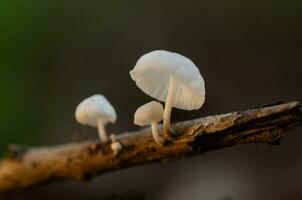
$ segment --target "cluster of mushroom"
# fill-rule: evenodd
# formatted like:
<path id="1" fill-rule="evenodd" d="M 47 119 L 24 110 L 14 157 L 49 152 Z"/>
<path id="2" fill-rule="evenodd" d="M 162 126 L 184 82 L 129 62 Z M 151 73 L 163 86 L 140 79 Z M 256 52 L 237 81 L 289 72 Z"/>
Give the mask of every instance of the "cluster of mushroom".
<path id="1" fill-rule="evenodd" d="M 173 132 L 170 128 L 170 120 L 171 112 L 173 107 L 185 110 L 197 110 L 203 105 L 205 98 L 205 90 L 204 81 L 198 69 L 191 60 L 177 53 L 160 50 L 156 50 L 142 56 L 137 62 L 133 70 L 130 71 L 131 78 L 135 81 L 137 86 L 146 94 L 160 101 L 165 102 L 165 108 L 158 102 L 152 101 L 138 108 L 134 115 L 134 124 L 141 126 L 151 125 L 152 133 L 154 139 L 158 144 L 163 145 L 166 138 L 171 136 Z M 108 137 L 105 131 L 105 125 L 109 122 L 115 123 L 117 117 L 114 109 L 104 96 L 100 95 L 95 95 L 81 102 L 76 110 L 76 118 L 78 122 L 84 125 L 89 125 L 98 128 L 100 139 L 102 143 L 108 142 Z M 111 138 L 113 151 L 117 153 L 121 150 L 122 146 L 113 135 Z M 163 120 L 163 135 L 158 134 L 157 124 Z"/>

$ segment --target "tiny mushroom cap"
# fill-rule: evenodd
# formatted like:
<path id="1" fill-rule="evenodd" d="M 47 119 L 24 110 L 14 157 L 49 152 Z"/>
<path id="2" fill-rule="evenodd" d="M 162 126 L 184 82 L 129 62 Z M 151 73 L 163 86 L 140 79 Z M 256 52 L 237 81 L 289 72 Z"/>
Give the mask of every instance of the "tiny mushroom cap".
<path id="1" fill-rule="evenodd" d="M 163 107 L 160 103 L 155 101 L 152 101 L 142 106 L 137 109 L 134 115 L 134 124 L 141 126 L 143 126 L 150 125 L 152 121 L 153 122 L 157 123 L 160 122 L 163 118 Z"/>
<path id="2" fill-rule="evenodd" d="M 116 153 L 117 155 L 120 150 L 121 152 L 122 146 L 118 141 L 117 143 L 117 139 L 115 134 L 111 134 L 110 136 L 111 142 L 112 140 L 111 148 L 116 156 Z"/>
<path id="3" fill-rule="evenodd" d="M 154 139 L 158 144 L 163 145 L 164 143 L 164 139 L 159 136 L 157 128 L 157 123 L 161 121 L 163 118 L 163 107 L 159 102 L 153 101 L 142 106 L 137 109 L 134 115 L 134 124 L 141 126 L 150 125 L 151 125 L 152 134 Z"/>
<path id="4" fill-rule="evenodd" d="M 76 110 L 75 115 L 77 122 L 83 125 L 87 125 L 98 128 L 100 138 L 103 143 L 107 142 L 108 140 L 105 129 L 105 125 L 110 122 L 113 123 L 115 122 L 117 117 L 115 109 L 113 107 L 103 95 L 94 95 L 90 97 L 85 99 L 77 106 Z"/>
<path id="5" fill-rule="evenodd" d="M 119 142 L 115 142 L 111 144 L 111 149 L 113 150 L 114 154 L 118 154 L 118 152 L 122 150 L 122 146 Z"/>
<path id="6" fill-rule="evenodd" d="M 144 92 L 157 100 L 165 102 L 168 96 L 169 84 L 172 78 L 175 84 L 175 97 L 173 101 L 173 107 L 185 110 L 195 110 L 200 108 L 203 104 L 205 100 L 205 86 L 204 81 L 196 65 L 189 59 L 177 53 L 161 50 L 155 50 L 140 57 L 132 71 L 130 71 L 130 75 L 140 89 Z"/>

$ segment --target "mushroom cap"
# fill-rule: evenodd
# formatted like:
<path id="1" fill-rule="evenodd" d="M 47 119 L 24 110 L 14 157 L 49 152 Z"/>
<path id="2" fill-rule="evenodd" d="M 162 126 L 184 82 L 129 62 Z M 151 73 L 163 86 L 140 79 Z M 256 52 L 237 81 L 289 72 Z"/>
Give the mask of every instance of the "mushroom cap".
<path id="1" fill-rule="evenodd" d="M 115 142 L 111 144 L 111 148 L 112 150 L 117 152 L 121 150 L 122 148 L 122 146 L 119 142 Z"/>
<path id="2" fill-rule="evenodd" d="M 134 115 L 134 124 L 141 126 L 143 126 L 151 124 L 151 121 L 160 122 L 163 118 L 163 107 L 160 103 L 155 101 L 148 102 L 150 103 L 145 104 L 137 109 Z"/>
<path id="3" fill-rule="evenodd" d="M 165 51 L 166 50 L 155 50 L 140 57 L 133 70 L 130 71 L 131 78 L 135 81 L 137 85 L 143 92 L 160 101 L 164 102 L 166 101 L 169 85 L 169 81 L 172 76 L 175 80 L 176 84 L 176 95 L 174 101 L 173 107 L 185 110 L 192 110 L 199 109 L 203 105 L 205 98 L 205 86 L 204 81 L 199 71 L 199 70 L 191 60 L 177 53 Z"/>
<path id="4" fill-rule="evenodd" d="M 113 123 L 115 122 L 117 117 L 115 109 L 113 107 L 103 95 L 94 95 L 90 97 L 85 99 L 77 106 L 75 114 L 76 119 L 78 123 L 85 125 L 88 125 L 96 128 L 98 120 L 103 120 L 101 121 L 105 124 L 109 122 Z"/>

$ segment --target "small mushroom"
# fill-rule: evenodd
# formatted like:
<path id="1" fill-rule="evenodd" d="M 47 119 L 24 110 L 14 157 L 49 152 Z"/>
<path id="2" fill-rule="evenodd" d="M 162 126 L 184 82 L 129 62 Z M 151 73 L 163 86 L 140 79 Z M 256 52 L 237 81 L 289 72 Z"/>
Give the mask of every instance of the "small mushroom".
<path id="1" fill-rule="evenodd" d="M 157 123 L 161 121 L 163 117 L 163 107 L 160 103 L 155 101 L 152 101 L 142 106 L 137 109 L 134 115 L 134 124 L 141 126 L 151 125 L 152 133 L 154 139 L 158 144 L 162 145 L 164 142 L 163 138 L 160 137 L 158 133 L 157 127 Z"/>
<path id="2" fill-rule="evenodd" d="M 165 103 L 163 122 L 164 133 L 168 135 L 170 128 L 170 118 L 172 107 L 185 110 L 196 110 L 202 107 L 205 100 L 205 86 L 204 81 L 199 71 L 199 70 L 191 60 L 177 53 L 161 50 L 157 50 L 146 54 L 139 58 L 134 68 L 130 73 L 131 77 L 136 83 L 137 86 L 144 92 L 154 98 Z"/>
<path id="3" fill-rule="evenodd" d="M 117 143 L 116 136 L 115 134 L 111 134 L 110 136 L 111 142 L 112 140 L 111 148 L 116 156 L 121 150 L 122 148 L 122 146 L 118 141 Z"/>
<path id="4" fill-rule="evenodd" d="M 75 115 L 77 122 L 83 125 L 87 125 L 98 128 L 98 132 L 101 142 L 101 143 L 105 143 L 108 141 L 108 137 L 106 133 L 105 126 L 107 123 L 112 122 L 110 123 L 115 123 L 116 119 L 117 118 L 115 109 L 113 107 L 103 95 L 94 95 L 84 100 L 77 106 L 76 110 Z"/>

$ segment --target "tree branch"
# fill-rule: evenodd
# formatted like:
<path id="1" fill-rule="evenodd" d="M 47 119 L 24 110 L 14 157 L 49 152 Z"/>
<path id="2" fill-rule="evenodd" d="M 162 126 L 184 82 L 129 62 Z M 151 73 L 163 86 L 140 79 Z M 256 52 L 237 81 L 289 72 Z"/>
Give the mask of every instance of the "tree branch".
<path id="1" fill-rule="evenodd" d="M 145 129 L 137 132 L 120 134 L 117 139 L 122 145 L 122 150 L 118 155 L 114 155 L 110 148 L 110 144 L 104 145 L 99 144 L 98 141 L 91 141 L 77 142 L 50 147 L 41 147 L 37 148 L 29 147 L 14 146 L 9 149 L 7 154 L 0 162 L 0 191 L 4 192 L 20 190 L 39 184 L 47 182 L 65 179 L 86 180 L 98 175 L 123 168 L 151 163 L 180 159 L 202 154 L 208 151 L 245 143 L 259 143 L 278 144 L 281 138 L 287 130 L 302 124 L 302 108 L 297 101 L 288 103 L 277 103 L 250 110 L 207 117 L 174 124 L 173 129 L 176 133 L 175 138 L 171 139 L 164 147 L 159 145 L 153 141 L 151 134 L 150 129 Z"/>

